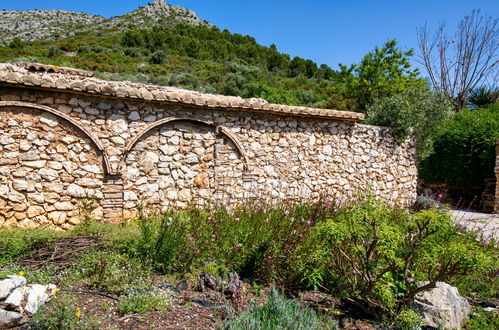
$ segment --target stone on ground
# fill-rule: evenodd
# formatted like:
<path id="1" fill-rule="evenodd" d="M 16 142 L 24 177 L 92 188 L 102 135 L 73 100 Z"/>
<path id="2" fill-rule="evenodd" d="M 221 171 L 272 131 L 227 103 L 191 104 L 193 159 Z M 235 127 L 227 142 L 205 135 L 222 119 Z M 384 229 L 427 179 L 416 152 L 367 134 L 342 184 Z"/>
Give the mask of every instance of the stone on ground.
<path id="1" fill-rule="evenodd" d="M 9 275 L 6 279 L 0 281 L 0 299 L 5 299 L 13 290 L 26 284 L 26 279 L 22 276 L 13 275 Z"/>
<path id="2" fill-rule="evenodd" d="M 0 310 L 0 329 L 7 329 L 22 325 L 22 324 L 26 324 L 27 320 L 22 314 L 16 312 L 8 311 L 1 309 Z"/>
<path id="3" fill-rule="evenodd" d="M 434 289 L 424 292 L 418 294 L 414 303 L 413 309 L 422 316 L 424 324 L 430 326 L 437 328 L 441 327 L 445 329 L 460 329 L 463 321 L 468 318 L 470 311 L 470 306 L 466 299 L 461 296 L 456 288 L 449 285 L 443 282 L 437 282 Z"/>

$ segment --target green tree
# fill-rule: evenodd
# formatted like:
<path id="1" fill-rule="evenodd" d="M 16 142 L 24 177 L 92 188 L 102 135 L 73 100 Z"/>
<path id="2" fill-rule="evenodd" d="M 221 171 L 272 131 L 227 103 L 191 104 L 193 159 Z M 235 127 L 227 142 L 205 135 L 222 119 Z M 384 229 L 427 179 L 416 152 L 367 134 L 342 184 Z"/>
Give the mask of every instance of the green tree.
<path id="1" fill-rule="evenodd" d="M 364 111 L 369 104 L 373 103 L 374 100 L 399 94 L 405 93 L 410 86 L 421 83 L 418 78 L 419 72 L 417 69 L 412 69 L 408 58 L 413 55 L 413 50 L 404 51 L 399 48 L 395 39 L 387 41 L 381 48 L 377 47 L 372 51 L 365 55 L 361 62 L 348 67 L 344 65 L 340 64 L 341 71 L 340 76 L 342 76 L 350 91 L 351 95 L 357 99 L 361 111 Z"/>

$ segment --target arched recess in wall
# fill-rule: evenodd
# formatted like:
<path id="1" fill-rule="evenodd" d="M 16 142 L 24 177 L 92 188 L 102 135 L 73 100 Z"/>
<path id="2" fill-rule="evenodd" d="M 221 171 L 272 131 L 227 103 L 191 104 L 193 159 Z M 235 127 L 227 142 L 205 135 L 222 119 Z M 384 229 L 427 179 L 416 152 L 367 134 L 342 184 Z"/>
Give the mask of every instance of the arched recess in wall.
<path id="1" fill-rule="evenodd" d="M 107 170 L 105 165 L 106 160 L 100 141 L 78 121 L 50 107 L 28 103 L 0 101 L 0 226 L 14 226 L 27 227 L 34 226 L 70 228 L 81 221 L 81 201 L 87 199 L 92 202 L 95 211 L 93 215 L 98 220 L 102 214 L 102 188 Z"/>
<path id="2" fill-rule="evenodd" d="M 227 137 L 235 146 L 243 159 L 244 163 L 245 171 L 248 170 L 248 159 L 245 151 L 241 143 L 237 137 L 231 132 L 222 127 L 216 125 L 212 122 L 193 118 L 186 118 L 177 117 L 173 118 L 165 118 L 153 123 L 141 131 L 137 136 L 130 140 L 126 146 L 125 151 L 125 155 L 129 153 L 130 151 L 139 140 L 148 133 L 165 125 L 172 122 L 181 121 L 185 121 L 204 125 L 212 127 L 218 132 Z"/>
<path id="3" fill-rule="evenodd" d="M 144 129 L 126 145 L 122 166 L 123 180 L 125 192 L 125 209 L 133 209 L 138 200 L 152 207 L 182 207 L 190 203 L 200 204 L 227 199 L 242 199 L 243 178 L 248 168 L 248 160 L 241 143 L 233 134 L 209 121 L 192 118 L 182 118 L 176 117 L 163 119 L 150 125 Z"/>
<path id="4" fill-rule="evenodd" d="M 68 122 L 71 124 L 92 141 L 95 146 L 98 150 L 102 157 L 105 174 L 111 174 L 111 169 L 108 157 L 105 153 L 102 145 L 97 137 L 91 132 L 83 126 L 77 121 L 70 117 L 50 107 L 41 105 L 23 102 L 15 101 L 0 101 L 0 111 L 4 111 L 7 109 L 16 109 L 21 110 L 23 109 L 34 110 L 42 112 L 47 112 Z"/>

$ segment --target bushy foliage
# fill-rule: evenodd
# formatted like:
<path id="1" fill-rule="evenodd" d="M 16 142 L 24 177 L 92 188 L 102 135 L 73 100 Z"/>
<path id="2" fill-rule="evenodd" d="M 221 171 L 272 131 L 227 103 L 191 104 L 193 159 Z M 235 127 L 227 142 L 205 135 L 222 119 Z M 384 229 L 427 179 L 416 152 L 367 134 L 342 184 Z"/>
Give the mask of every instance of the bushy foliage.
<path id="1" fill-rule="evenodd" d="M 140 220 L 141 238 L 131 238 L 127 250 L 131 254 L 151 262 L 154 267 L 161 271 L 181 271 L 186 272 L 201 268 L 209 261 L 235 271 L 244 277 L 268 283 L 275 279 L 284 278 L 282 271 L 286 269 L 292 270 L 287 267 L 294 258 L 291 254 L 307 237 L 314 222 L 319 219 L 323 219 L 328 212 L 332 212 L 334 208 L 326 208 L 320 203 L 287 205 L 283 204 L 270 205 L 260 202 L 242 207 L 219 207 L 212 209 L 190 208 L 184 211 L 170 211 L 160 216 Z"/>
<path id="2" fill-rule="evenodd" d="M 474 110 L 464 110 L 453 119 L 446 122 L 437 129 L 434 139 L 434 152 L 420 164 L 420 176 L 425 183 L 446 183 L 462 187 L 481 186 L 485 178 L 494 178 L 495 150 L 495 142 L 499 137 L 499 102 L 486 109 Z"/>
<path id="3" fill-rule="evenodd" d="M 236 320 L 227 320 L 221 327 L 221 329 L 230 330 L 248 330 L 271 329 L 338 329 L 337 321 L 330 321 L 327 323 L 323 323 L 312 309 L 300 306 L 299 302 L 287 299 L 280 294 L 275 288 L 272 288 L 267 301 L 264 305 L 260 306 L 253 305 L 249 311 L 242 313 Z"/>
<path id="4" fill-rule="evenodd" d="M 63 233 L 55 232 L 51 230 L 43 229 L 0 229 L 0 265 L 3 265 L 23 256 L 34 246 L 38 244 L 47 244 L 55 239 L 64 235 Z"/>
<path id="5" fill-rule="evenodd" d="M 409 87 L 405 94 L 399 94 L 384 98 L 377 99 L 371 104 L 367 106 L 366 115 L 366 123 L 374 125 L 387 126 L 392 127 L 392 133 L 398 142 L 402 142 L 412 133 L 416 140 L 418 154 L 420 159 L 424 158 L 431 152 L 433 137 L 438 126 L 451 115 L 452 106 L 448 101 L 443 101 L 430 91 L 425 85 Z"/>
<path id="6" fill-rule="evenodd" d="M 394 208 L 374 200 L 368 196 L 361 196 L 350 205 L 345 207 L 337 215 L 313 228 L 311 241 L 316 242 L 315 255 L 302 268 L 317 269 L 320 275 L 321 282 L 320 286 L 328 288 L 335 294 L 348 297 L 357 303 L 367 313 L 380 317 L 394 316 L 409 306 L 417 293 L 434 287 L 435 283 L 455 276 L 473 273 L 486 273 L 497 266 L 492 245 L 481 246 L 476 239 L 476 234 L 470 232 L 460 233 L 446 212 L 439 210 L 427 210 L 412 214 L 405 210 Z"/>
<path id="7" fill-rule="evenodd" d="M 420 84 L 418 77 L 419 73 L 417 69 L 412 69 L 409 58 L 413 55 L 413 50 L 404 51 L 397 46 L 397 41 L 393 39 L 387 41 L 381 48 L 377 47 L 372 51 L 365 55 L 359 64 L 355 64 L 349 67 L 340 64 L 342 78 L 347 87 L 351 96 L 355 97 L 360 106 L 360 110 L 365 110 L 368 105 L 372 104 L 374 100 L 401 94 L 405 93 L 409 87 Z"/>

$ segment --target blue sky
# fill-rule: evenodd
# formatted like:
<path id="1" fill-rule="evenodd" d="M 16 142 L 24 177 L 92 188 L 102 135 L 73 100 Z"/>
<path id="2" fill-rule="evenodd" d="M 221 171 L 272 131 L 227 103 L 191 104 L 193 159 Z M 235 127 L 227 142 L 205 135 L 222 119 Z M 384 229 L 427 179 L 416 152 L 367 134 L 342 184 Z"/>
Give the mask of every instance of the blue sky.
<path id="1" fill-rule="evenodd" d="M 349 64 L 359 62 L 364 54 L 391 38 L 398 39 L 399 45 L 407 49 L 417 47 L 416 30 L 427 21 L 430 26 L 437 26 L 441 21 L 445 21 L 450 32 L 454 30 L 460 19 L 475 9 L 497 17 L 499 13 L 499 0 L 415 0 L 409 1 L 377 0 L 310 0 L 306 1 L 290 0 L 255 0 L 247 1 L 213 0 L 169 0 L 170 4 L 183 6 L 195 11 L 201 19 L 205 19 L 222 29 L 226 28 L 232 32 L 252 35 L 261 44 L 268 45 L 275 43 L 280 51 L 313 60 L 320 64 L 325 63 L 336 69 L 338 63 Z M 146 4 L 150 1 L 133 0 L 123 1 L 110 0 L 60 1 L 13 1 L 1 0 L 0 9 L 15 10 L 42 9 L 58 9 L 85 12 L 109 17 L 124 14 Z"/>

